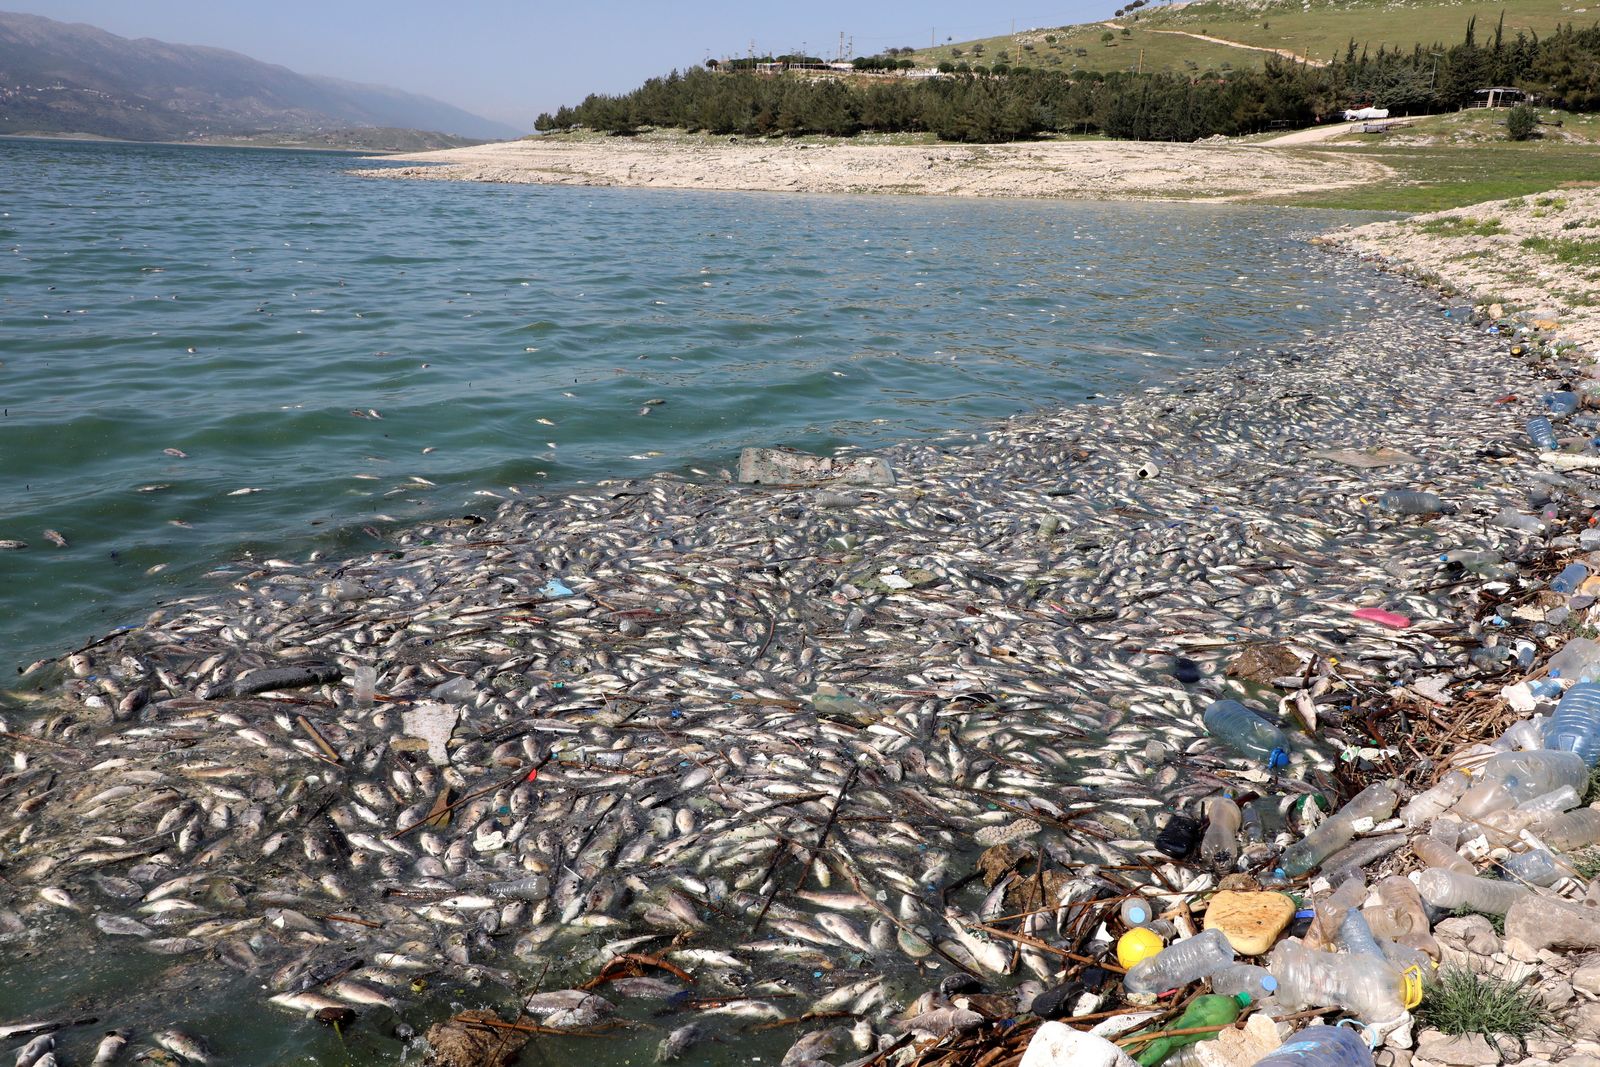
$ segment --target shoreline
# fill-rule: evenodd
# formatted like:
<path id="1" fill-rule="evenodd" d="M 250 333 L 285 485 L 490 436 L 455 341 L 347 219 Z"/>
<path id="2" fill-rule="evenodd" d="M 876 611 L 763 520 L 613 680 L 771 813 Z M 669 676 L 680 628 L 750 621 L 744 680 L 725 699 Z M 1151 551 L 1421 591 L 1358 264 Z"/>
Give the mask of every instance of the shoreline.
<path id="1" fill-rule="evenodd" d="M 586 139 L 539 138 L 439 151 L 385 155 L 385 161 L 420 163 L 424 166 L 352 169 L 353 176 L 388 179 L 733 191 L 1093 199 L 1138 199 L 1232 203 L 1367 184 L 1393 175 L 1389 167 L 1371 160 L 1244 145 L 1198 145 L 1086 140 L 1029 142 L 998 145 L 815 143 L 801 141 L 695 140 L 665 135 L 642 135 L 636 138 Z"/>
<path id="2" fill-rule="evenodd" d="M 762 883 L 739 884 L 770 857 L 785 886 L 817 858 L 789 855 L 773 841 L 809 839 L 842 811 L 829 892 L 859 882 L 913 902 L 897 919 L 936 951 L 884 948 L 883 971 L 906 981 L 934 955 L 984 973 L 959 917 L 940 916 L 906 888 L 961 876 L 986 839 L 1035 840 L 1078 863 L 1148 863 L 1172 886 L 1200 884 L 1147 850 L 1153 813 L 1256 780 L 1195 729 L 1194 715 L 1236 649 L 1289 642 L 1339 666 L 1340 684 L 1384 689 L 1448 658 L 1459 620 L 1440 597 L 1421 592 L 1436 548 L 1416 541 L 1414 525 L 1374 516 L 1362 500 L 1386 488 L 1428 487 L 1464 498 L 1461 516 L 1437 521 L 1446 538 L 1482 538 L 1470 507 L 1518 506 L 1516 486 L 1490 485 L 1471 444 L 1515 435 L 1513 420 L 1487 396 L 1535 390 L 1542 368 L 1510 361 L 1477 329 L 1439 317 L 1430 297 L 1401 288 L 1385 295 L 1389 316 L 1338 336 L 1296 342 L 1097 405 L 1016 416 L 960 447 L 925 441 L 883 450 L 899 476 L 893 488 L 724 486 L 667 475 L 603 483 L 549 500 L 504 507 L 483 526 L 412 528 L 387 553 L 254 572 L 230 596 L 191 597 L 188 605 L 43 674 L 74 709 L 42 737 L 75 745 L 94 737 L 96 760 L 122 752 L 162 776 L 161 788 L 205 798 L 180 763 L 219 761 L 244 767 L 243 781 L 312 769 L 352 785 L 397 762 L 414 781 L 427 766 L 403 711 L 450 707 L 446 763 L 464 793 L 537 762 L 539 785 L 508 789 L 507 812 L 559 828 L 573 818 L 614 839 L 597 849 L 510 840 L 553 873 L 528 928 L 533 953 L 571 938 L 554 916 L 595 884 L 611 888 L 577 913 L 667 932 L 696 929 L 671 897 L 688 893 L 689 911 L 758 908 Z M 354 874 L 335 863 L 350 910 L 432 940 L 416 909 L 372 893 L 412 868 L 364 843 L 436 796 L 425 790 L 391 798 L 386 827 L 343 833 Z M 376 665 L 377 706 L 356 704 L 347 685 L 312 686 L 291 700 L 226 695 L 260 666 Z M 462 814 L 442 836 L 463 842 L 464 872 L 441 867 L 427 876 L 467 887 L 502 877 L 510 824 L 486 805 Z M 54 876 L 36 865 L 87 817 L 50 800 L 30 815 L 34 831 L 16 861 L 28 885 Z M 268 840 L 237 822 L 221 843 L 198 844 L 213 871 L 249 873 Z M 1412 453 L 1417 463 L 1365 471 L 1306 456 L 1313 449 L 1376 447 Z M 525 955 L 509 939 L 462 952 L 452 967 L 487 974 Z M 1398 635 L 1350 621 L 1355 606 L 1402 607 L 1419 622 Z M 164 812 L 129 813 L 136 797 L 105 800 L 96 815 L 137 827 Z M 1195 690 L 1167 673 L 1178 655 L 1196 659 L 1212 677 Z M 811 906 L 781 899 L 773 919 L 813 934 Z M 339 930 L 374 951 L 397 935 Z M 1299 771 L 1337 766 L 1320 744 Z M 614 869 L 642 884 L 625 894 L 605 879 Z M 864 830 L 913 811 L 920 826 Z M 1323 741 L 1351 730 L 1324 710 Z M 551 850 L 581 877 L 564 889 Z M 346 769 L 327 769 L 319 735 Z M 1371 274 L 1352 262 L 1342 269 L 1354 284 Z M 1471 379 L 1479 391 L 1465 399 L 1453 380 Z M 322 890 L 296 889 L 308 912 Z M 278 824 L 274 800 L 253 818 Z M 870 907 L 850 922 L 877 925 Z M 327 802 L 346 812 L 343 787 Z"/>

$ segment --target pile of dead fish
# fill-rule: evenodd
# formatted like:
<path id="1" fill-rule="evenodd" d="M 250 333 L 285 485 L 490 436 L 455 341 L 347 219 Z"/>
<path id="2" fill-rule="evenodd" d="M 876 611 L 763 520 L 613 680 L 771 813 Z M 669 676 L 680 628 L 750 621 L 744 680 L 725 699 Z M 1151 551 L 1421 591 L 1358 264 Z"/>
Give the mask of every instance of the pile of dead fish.
<path id="1" fill-rule="evenodd" d="M 292 1013 L 422 1011 L 424 972 L 503 990 L 558 989 L 625 953 L 646 953 L 695 979 L 655 971 L 598 996 L 540 1001 L 539 1026 L 592 1028 L 629 997 L 692 1015 L 696 1035 L 735 1040 L 740 1026 L 831 1010 L 856 1020 L 833 1054 L 858 1056 L 903 1038 L 897 1015 L 929 983 L 961 971 L 1002 987 L 1023 975 L 1047 984 L 1062 966 L 1059 939 L 1085 937 L 1080 902 L 1139 890 L 1199 893 L 1212 879 L 1151 849 L 1164 815 L 1264 776 L 1206 738 L 1198 713 L 1224 690 L 1222 665 L 1249 647 L 1288 640 L 1307 654 L 1283 706 L 1313 729 L 1278 788 L 1286 801 L 1325 786 L 1336 764 L 1377 758 L 1340 718 L 1362 696 L 1447 673 L 1462 659 L 1455 618 L 1482 579 L 1439 570 L 1441 545 L 1527 536 L 1484 520 L 1526 502 L 1527 486 L 1509 459 L 1527 452 L 1499 397 L 1539 390 L 1540 367 L 1510 359 L 1479 332 L 1403 295 L 1368 329 L 1258 354 L 1114 404 L 1018 418 L 974 440 L 913 444 L 884 453 L 893 485 L 700 483 L 671 475 L 612 483 L 402 534 L 388 550 L 340 563 L 269 561 L 221 592 L 170 604 L 141 625 L 28 673 L 0 723 L 9 760 L 0 781 L 0 962 L 15 953 L 144 952 L 182 959 L 185 982 L 210 972 Z M 1002 844 L 1023 844 L 1056 874 L 1047 908 L 997 927 L 1021 887 L 975 881 L 975 857 Z M 114 1009 L 140 1024 L 183 1023 L 186 1000 L 156 980 L 120 994 Z M 1454 501 L 1455 513 L 1422 524 L 1374 505 L 1383 492 L 1423 486 Z M 1362 608 L 1405 617 L 1404 629 L 1368 622 Z"/>

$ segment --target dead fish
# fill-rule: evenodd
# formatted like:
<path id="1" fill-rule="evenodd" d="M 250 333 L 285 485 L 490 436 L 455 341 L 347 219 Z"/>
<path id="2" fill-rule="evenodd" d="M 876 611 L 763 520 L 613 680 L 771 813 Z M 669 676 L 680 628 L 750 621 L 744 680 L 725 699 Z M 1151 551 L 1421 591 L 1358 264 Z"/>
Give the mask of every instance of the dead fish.
<path id="1" fill-rule="evenodd" d="M 177 448 L 170 447 L 163 449 L 163 453 L 168 456 L 176 458 L 188 458 L 188 454 Z"/>
<path id="2" fill-rule="evenodd" d="M 671 1062 L 680 1058 L 693 1047 L 709 1035 L 706 1028 L 696 1023 L 690 1023 L 671 1032 L 659 1043 L 656 1055 L 657 1062 Z"/>
<path id="3" fill-rule="evenodd" d="M 45 539 L 60 548 L 65 548 L 69 547 L 67 539 L 59 532 L 53 529 L 46 529 L 42 532 Z"/>
<path id="4" fill-rule="evenodd" d="M 0 550 L 22 550 L 28 548 L 28 543 L 24 541 L 11 539 L 0 540 Z"/>
<path id="5" fill-rule="evenodd" d="M 177 1029 L 169 1029 L 154 1034 L 153 1039 L 162 1047 L 188 1060 L 202 1064 L 210 1062 L 211 1051 L 205 1042 L 198 1037 Z"/>

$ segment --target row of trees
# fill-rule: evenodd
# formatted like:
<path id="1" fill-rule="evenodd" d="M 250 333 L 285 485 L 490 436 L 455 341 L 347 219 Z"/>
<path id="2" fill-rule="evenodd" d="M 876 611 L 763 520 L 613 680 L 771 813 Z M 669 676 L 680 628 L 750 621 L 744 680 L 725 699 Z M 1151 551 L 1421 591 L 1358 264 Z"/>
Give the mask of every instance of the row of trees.
<path id="1" fill-rule="evenodd" d="M 1270 57 L 1262 69 L 1198 75 L 1063 73 L 1012 66 L 1002 73 L 856 84 L 840 80 L 762 77 L 748 73 L 719 74 L 699 68 L 654 79 L 622 96 L 591 96 L 578 105 L 540 116 L 535 128 L 545 131 L 582 127 L 623 135 L 648 127 L 677 127 L 716 134 L 849 136 L 861 132 L 931 132 L 948 141 L 997 142 L 1060 132 L 1097 130 L 1113 137 L 1147 140 L 1192 140 L 1209 135 L 1252 133 L 1278 121 L 1304 125 L 1353 105 L 1372 104 L 1411 114 L 1454 109 L 1474 100 L 1474 90 L 1488 86 L 1519 86 L 1543 93 L 1552 104 L 1574 110 L 1600 110 L 1600 26 L 1577 30 L 1569 26 L 1544 39 L 1524 34 L 1508 39 L 1500 26 L 1488 41 L 1479 42 L 1475 23 L 1469 23 L 1464 40 L 1456 46 L 1370 53 L 1351 45 L 1343 57 L 1323 69 Z"/>

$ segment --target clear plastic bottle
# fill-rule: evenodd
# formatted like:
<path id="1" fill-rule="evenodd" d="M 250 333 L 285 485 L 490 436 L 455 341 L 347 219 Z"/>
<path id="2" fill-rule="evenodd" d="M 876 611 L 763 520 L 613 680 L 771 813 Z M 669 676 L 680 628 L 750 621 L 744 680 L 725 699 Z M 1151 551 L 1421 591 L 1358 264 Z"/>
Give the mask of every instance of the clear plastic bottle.
<path id="1" fill-rule="evenodd" d="M 1591 769 L 1600 757 L 1600 683 L 1581 681 L 1565 692 L 1545 727 L 1544 736 L 1547 747 L 1553 750 L 1577 752 Z"/>
<path id="2" fill-rule="evenodd" d="M 1208 733 L 1241 754 L 1264 763 L 1270 768 L 1285 766 L 1288 762 L 1289 741 L 1285 732 L 1235 700 L 1222 699 L 1209 705 L 1203 714 L 1203 722 Z"/>
<path id="3" fill-rule="evenodd" d="M 1469 819 L 1480 819 L 1489 812 L 1509 808 L 1565 785 L 1581 788 L 1587 785 L 1590 769 L 1581 756 L 1565 751 L 1536 750 L 1527 752 L 1499 754 L 1487 761 L 1476 776 L 1477 783 L 1464 794 L 1454 810 Z"/>
<path id="4" fill-rule="evenodd" d="M 1559 451 L 1559 442 L 1556 436 L 1553 425 L 1547 417 L 1541 415 L 1528 420 L 1525 428 L 1528 435 L 1538 450 L 1542 452 L 1552 452 Z"/>
<path id="5" fill-rule="evenodd" d="M 1230 796 L 1209 798 L 1206 805 L 1208 824 L 1201 843 L 1201 861 L 1216 872 L 1230 872 L 1233 868 L 1239 856 L 1238 839 L 1242 816 L 1238 806 Z"/>
<path id="6" fill-rule="evenodd" d="M 1509 855 L 1500 861 L 1500 866 L 1518 883 L 1522 882 L 1541 887 L 1550 886 L 1561 878 L 1573 873 L 1557 860 L 1548 849 L 1536 849 L 1526 852 Z"/>
<path id="7" fill-rule="evenodd" d="M 1421 835 L 1413 840 L 1412 847 L 1415 854 L 1428 868 L 1454 871 L 1471 875 L 1474 871 L 1473 866 L 1458 853 L 1455 849 L 1438 838 L 1428 835 Z"/>
<path id="8" fill-rule="evenodd" d="M 1590 639 L 1578 637 L 1569 640 L 1548 662 L 1547 669 L 1550 677 L 1570 681 L 1586 681 L 1600 663 L 1600 645 Z"/>
<path id="9" fill-rule="evenodd" d="M 1363 819 L 1381 820 L 1392 812 L 1398 800 L 1393 788 L 1388 782 L 1377 782 L 1361 791 L 1342 809 L 1284 852 L 1276 873 L 1281 877 L 1297 877 L 1310 871 L 1323 860 L 1349 843 L 1356 833 L 1356 824 Z"/>
<path id="10" fill-rule="evenodd" d="M 1466 875 L 1453 871 L 1438 869 L 1430 869 L 1419 873 L 1417 880 L 1418 893 L 1429 905 L 1449 910 L 1464 907 L 1490 915 L 1504 915 L 1519 897 L 1527 895 L 1529 890 L 1518 884 Z"/>
<path id="11" fill-rule="evenodd" d="M 1236 952 L 1221 929 L 1211 929 L 1192 937 L 1174 943 L 1158 954 L 1134 966 L 1125 976 L 1124 987 L 1131 994 L 1156 993 L 1182 986 L 1211 974 L 1235 960 Z"/>
<path id="12" fill-rule="evenodd" d="M 1489 550 L 1456 549 L 1443 553 L 1438 557 L 1441 563 L 1458 563 L 1464 567 L 1474 565 L 1491 565 L 1503 563 L 1503 556 L 1499 551 Z"/>
<path id="13" fill-rule="evenodd" d="M 1536 517 L 1522 514 L 1505 507 L 1491 520 L 1493 524 L 1499 527 L 1536 535 L 1544 530 L 1544 523 Z"/>
<path id="14" fill-rule="evenodd" d="M 1236 963 L 1221 967 L 1209 977 L 1213 992 L 1224 995 L 1249 994 L 1253 1000 L 1258 1002 L 1274 994 L 1277 989 L 1277 981 L 1266 968 L 1250 964 Z"/>
<path id="15" fill-rule="evenodd" d="M 1541 404 L 1552 417 L 1563 417 L 1571 415 L 1579 409 L 1579 397 L 1575 392 L 1568 390 L 1562 390 L 1542 395 Z"/>
<path id="16" fill-rule="evenodd" d="M 1333 890 L 1314 900 L 1314 919 L 1306 935 L 1306 943 L 1316 947 L 1332 948 L 1338 944 L 1339 931 L 1346 913 L 1360 905 L 1367 895 L 1364 876 L 1357 876 L 1340 881 Z"/>
<path id="17" fill-rule="evenodd" d="M 1549 815 L 1538 820 L 1533 827 L 1535 833 L 1549 848 L 1564 852 L 1574 851 L 1600 843 L 1600 811 L 1590 808 L 1580 808 L 1575 810 Z"/>
<path id="18" fill-rule="evenodd" d="M 1402 490 L 1383 493 L 1377 500 L 1378 507 L 1385 511 L 1402 515 L 1413 515 L 1436 514 L 1445 512 L 1448 506 L 1442 498 L 1435 494 L 1427 492 Z"/>
<path id="19" fill-rule="evenodd" d="M 1542 815 L 1554 814 L 1568 811 L 1580 805 L 1581 799 L 1576 790 L 1570 785 L 1564 785 L 1559 788 L 1534 798 L 1520 805 L 1517 810 Z"/>
<path id="20" fill-rule="evenodd" d="M 1241 831 L 1247 844 L 1259 844 L 1265 842 L 1265 831 L 1259 799 L 1248 803 L 1241 808 Z"/>
<path id="21" fill-rule="evenodd" d="M 1356 1030 L 1342 1026 L 1314 1025 L 1295 1033 L 1275 1050 L 1256 1062 L 1254 1067 L 1373 1067 L 1375 1061 L 1371 1050 Z"/>
<path id="22" fill-rule="evenodd" d="M 1274 947 L 1268 958 L 1268 968 L 1278 981 L 1278 1000 L 1292 1010 L 1314 1007 L 1339 1007 L 1366 1022 L 1381 1023 L 1398 1018 L 1406 1009 L 1408 994 L 1405 979 L 1380 956 L 1341 954 L 1318 951 L 1289 938 Z"/>
<path id="23" fill-rule="evenodd" d="M 1553 592 L 1572 595 L 1589 576 L 1589 569 L 1581 563 L 1574 562 L 1569 564 L 1550 581 L 1550 588 Z"/>
<path id="24" fill-rule="evenodd" d="M 1470 777 L 1460 770 L 1452 770 L 1432 787 L 1412 797 L 1401 810 L 1400 817 L 1409 827 L 1416 828 L 1427 825 L 1457 802 L 1471 784 Z"/>
<path id="25" fill-rule="evenodd" d="M 1385 958 L 1383 952 L 1362 912 L 1357 908 L 1353 907 L 1346 912 L 1339 928 L 1339 941 L 1341 946 L 1348 954 L 1363 954 L 1380 958 Z"/>
<path id="26" fill-rule="evenodd" d="M 1546 748 L 1544 736 L 1548 720 L 1545 715 L 1535 715 L 1527 719 L 1521 719 L 1509 726 L 1491 746 L 1500 751 L 1524 751 L 1537 750 Z M 1560 694 L 1560 686 L 1556 683 L 1555 693 Z"/>

